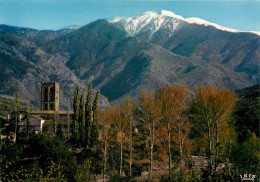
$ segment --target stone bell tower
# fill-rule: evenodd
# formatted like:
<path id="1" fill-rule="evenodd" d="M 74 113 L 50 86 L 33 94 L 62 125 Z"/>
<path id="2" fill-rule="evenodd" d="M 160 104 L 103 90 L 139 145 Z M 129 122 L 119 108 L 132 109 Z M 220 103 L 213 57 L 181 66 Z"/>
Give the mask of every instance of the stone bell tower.
<path id="1" fill-rule="evenodd" d="M 56 82 L 42 82 L 41 85 L 41 110 L 50 111 L 54 111 L 56 107 L 57 112 L 58 110 L 59 112 L 59 84 Z"/>

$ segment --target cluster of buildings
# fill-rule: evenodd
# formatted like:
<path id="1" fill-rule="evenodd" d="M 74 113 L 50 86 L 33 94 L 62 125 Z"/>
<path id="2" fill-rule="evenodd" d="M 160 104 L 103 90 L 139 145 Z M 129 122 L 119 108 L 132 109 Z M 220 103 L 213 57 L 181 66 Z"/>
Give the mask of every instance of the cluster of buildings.
<path id="1" fill-rule="evenodd" d="M 73 113 L 73 111 L 59 111 L 59 84 L 56 82 L 42 82 L 41 85 L 41 103 L 40 110 L 33 110 L 31 111 L 29 117 L 26 111 L 21 111 L 19 117 L 18 128 L 22 131 L 26 132 L 29 125 L 29 132 L 32 133 L 36 133 L 49 132 L 54 133 L 55 128 L 54 127 L 54 114 L 58 114 L 59 118 L 58 122 L 56 127 L 60 128 L 66 135 L 69 135 L 68 127 L 68 114 L 70 118 Z M 7 125 L 11 120 L 12 116 L 8 115 L 7 120 Z M 29 118 L 29 123 L 28 120 L 28 116 Z M 2 135 L 1 138 L 3 137 Z"/>

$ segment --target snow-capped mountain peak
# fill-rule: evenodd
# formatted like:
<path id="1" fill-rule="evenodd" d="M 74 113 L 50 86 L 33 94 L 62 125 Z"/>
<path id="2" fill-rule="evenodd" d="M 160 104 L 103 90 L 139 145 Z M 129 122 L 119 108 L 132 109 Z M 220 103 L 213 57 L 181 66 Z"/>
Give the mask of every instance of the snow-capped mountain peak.
<path id="1" fill-rule="evenodd" d="M 125 29 L 130 35 L 134 35 L 139 33 L 142 32 L 148 32 L 151 36 L 159 30 L 162 29 L 168 29 L 168 36 L 169 36 L 173 35 L 175 31 L 182 27 L 185 23 L 202 25 L 207 26 L 212 26 L 219 30 L 231 32 L 242 32 L 237 30 L 229 28 L 224 27 L 214 23 L 212 23 L 202 19 L 194 17 L 189 18 L 185 18 L 170 11 L 162 10 L 160 14 L 159 14 L 155 12 L 147 12 L 140 14 L 140 15 L 128 18 L 127 19 L 118 17 L 112 20 L 110 20 L 110 23 L 119 23 L 123 25 Z M 260 35 L 260 32 L 250 32 L 252 33 Z"/>
<path id="2" fill-rule="evenodd" d="M 122 18 L 118 18 L 118 17 L 110 21 L 110 23 L 119 23 L 123 25 L 125 29 L 130 35 L 134 35 L 141 32 L 149 32 L 151 36 L 161 28 L 166 26 L 169 30 L 171 35 L 178 27 L 179 23 L 184 20 L 180 20 L 180 16 L 174 14 L 174 13 L 166 11 L 162 11 L 161 15 L 155 12 L 146 12 L 141 14 L 137 16 L 131 17 L 126 19 Z"/>
<path id="3" fill-rule="evenodd" d="M 142 14 L 141 15 L 130 18 L 129 17 L 126 21 L 125 27 L 127 31 L 131 34 L 134 34 L 138 32 L 144 28 L 146 26 L 158 18 L 158 14 L 154 12 L 146 12 Z"/>

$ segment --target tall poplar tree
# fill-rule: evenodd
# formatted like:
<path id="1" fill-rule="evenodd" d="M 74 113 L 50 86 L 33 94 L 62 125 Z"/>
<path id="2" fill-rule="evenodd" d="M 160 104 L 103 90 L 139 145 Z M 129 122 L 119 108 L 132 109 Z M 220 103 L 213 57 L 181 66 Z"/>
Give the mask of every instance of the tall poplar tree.
<path id="1" fill-rule="evenodd" d="M 86 133 L 85 134 L 85 141 L 88 149 L 90 142 L 91 131 L 92 119 L 92 84 L 91 84 L 88 89 L 88 93 L 85 106 L 85 116 L 86 120 L 85 129 Z"/>
<path id="2" fill-rule="evenodd" d="M 129 175 L 131 178 L 132 174 L 132 170 L 133 148 L 133 114 L 134 109 L 136 109 L 136 104 L 135 100 L 132 99 L 128 96 L 125 101 L 121 104 L 121 112 L 122 118 L 128 126 L 128 131 L 126 132 L 128 137 L 129 145 Z"/>
<path id="3" fill-rule="evenodd" d="M 99 111 L 98 104 L 99 94 L 101 93 L 97 92 L 96 95 L 95 99 L 94 100 L 92 108 L 93 116 L 93 120 L 91 130 L 90 144 L 90 148 L 91 147 L 97 144 L 98 138 L 98 130 L 97 126 L 98 122 L 98 115 Z"/>
<path id="4" fill-rule="evenodd" d="M 149 171 L 149 181 L 153 181 L 153 177 L 154 157 L 154 147 L 158 138 L 158 134 L 159 122 L 161 118 L 161 104 L 158 99 L 155 92 L 149 92 L 145 90 L 144 91 L 140 91 L 139 98 L 139 103 L 138 107 L 137 114 L 138 119 L 142 122 L 143 126 L 148 130 L 148 133 L 147 140 L 149 144 L 149 151 L 150 158 Z"/>
<path id="5" fill-rule="evenodd" d="M 79 110 L 79 95 L 80 89 L 78 85 L 75 90 L 73 104 L 73 113 L 74 111 L 73 117 L 72 130 L 72 134 L 75 138 L 76 133 L 77 135 L 78 130 L 78 126 Z"/>
<path id="6" fill-rule="evenodd" d="M 79 133 L 81 140 L 84 140 L 85 136 L 85 105 L 84 107 L 85 99 L 85 89 L 83 89 L 80 101 L 79 110 L 79 118 L 78 122 L 79 128 Z"/>
<path id="7" fill-rule="evenodd" d="M 168 142 L 168 151 L 169 179 L 170 182 L 171 178 L 171 167 L 172 169 L 171 162 L 172 164 L 171 158 L 172 158 L 171 154 L 171 150 L 172 134 L 173 128 L 177 128 L 178 122 L 178 121 L 181 117 L 182 112 L 185 110 L 185 106 L 187 95 L 188 97 L 189 92 L 187 88 L 179 85 L 175 85 L 177 86 L 166 87 L 162 87 L 158 92 L 159 98 L 162 104 L 162 109 L 164 124 L 167 126 L 162 128 L 167 128 L 167 132 L 168 136 L 167 138 Z M 180 148 L 181 159 L 181 163 L 182 161 L 182 150 Z M 180 142 L 181 148 L 183 143 L 181 140 Z"/>
<path id="8" fill-rule="evenodd" d="M 30 105 L 30 100 L 28 100 L 27 111 L 27 124 L 26 128 L 27 136 L 27 140 L 29 138 L 30 128 L 30 114 L 31 110 Z"/>
<path id="9" fill-rule="evenodd" d="M 54 124 L 53 122 L 54 126 L 54 133 L 55 137 L 57 133 L 57 124 L 59 120 L 59 110 L 58 112 L 57 107 L 54 101 L 54 119 L 53 120 Z"/>
<path id="10" fill-rule="evenodd" d="M 106 181 L 107 171 L 107 166 L 108 154 L 108 150 L 110 142 L 110 138 L 112 137 L 111 133 L 112 129 L 111 128 L 113 117 L 112 111 L 111 107 L 107 107 L 101 114 L 100 120 L 101 118 L 102 134 L 101 141 L 103 142 L 104 146 L 104 153 L 103 174 L 103 181 Z"/>
<path id="11" fill-rule="evenodd" d="M 67 139 L 69 139 L 70 127 L 70 113 L 69 115 L 70 107 L 70 99 L 68 99 L 67 102 Z"/>
<path id="12" fill-rule="evenodd" d="M 224 130 L 228 130 L 228 124 L 227 122 L 230 116 L 235 102 L 234 95 L 230 90 L 224 89 L 219 89 L 215 87 L 205 86 L 207 87 L 200 87 L 196 89 L 194 94 L 191 98 L 189 102 L 189 109 L 190 118 L 193 123 L 194 127 L 204 136 L 208 143 L 208 155 L 210 162 L 210 168 L 212 173 L 216 169 L 217 161 L 219 153 L 219 147 L 221 144 L 221 138 L 225 138 L 227 136 L 220 135 Z"/>
<path id="13" fill-rule="evenodd" d="M 120 106 L 121 105 L 117 105 L 112 108 L 112 114 L 113 112 L 112 119 L 112 124 L 114 131 L 114 135 L 117 136 L 117 140 L 114 142 L 118 142 L 120 146 L 120 159 L 119 172 L 120 176 L 122 176 L 123 168 L 123 144 L 125 140 L 125 130 L 127 126 L 127 121 L 122 119 L 122 112 Z M 116 137 L 113 138 L 116 139 Z"/>
<path id="14" fill-rule="evenodd" d="M 17 92 L 15 100 L 15 139 L 14 139 L 16 142 L 18 130 L 18 125 L 20 114 L 20 109 L 19 96 L 19 92 Z"/>

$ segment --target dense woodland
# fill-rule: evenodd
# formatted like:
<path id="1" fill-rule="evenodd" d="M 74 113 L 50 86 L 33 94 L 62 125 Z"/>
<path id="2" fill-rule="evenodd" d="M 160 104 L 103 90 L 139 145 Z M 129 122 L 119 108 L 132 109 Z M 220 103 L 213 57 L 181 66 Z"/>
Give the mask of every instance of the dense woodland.
<path id="1" fill-rule="evenodd" d="M 93 97 L 91 84 L 86 94 L 84 89 L 76 88 L 73 100 L 73 109 L 74 113 L 71 118 L 68 114 L 67 121 L 70 135 L 66 135 L 59 126 L 59 116 L 58 111 L 53 115 L 54 133 L 47 132 L 40 134 L 21 133 L 17 125 L 20 110 L 19 95 L 17 94 L 15 102 L 15 117 L 7 128 L 1 128 L 1 134 L 10 136 L 9 138 L 1 140 L 0 151 L 1 172 L 0 181 L 143 181 L 241 181 L 240 175 L 249 174 L 258 181 L 259 177 L 259 94 L 245 94 L 239 97 L 233 92 L 227 89 L 219 89 L 213 86 L 200 87 L 191 92 L 188 88 L 180 85 L 163 87 L 156 91 L 141 91 L 137 100 L 128 97 L 120 104 L 109 107 L 102 111 L 98 109 L 98 102 L 99 92 Z M 195 164 L 194 157 L 204 159 L 204 165 L 199 167 Z M 30 122 L 30 105 L 28 101 L 27 113 L 28 117 L 28 127 Z M 12 136 L 16 136 L 16 141 L 11 140 Z M 71 105 L 68 100 L 68 111 Z"/>

